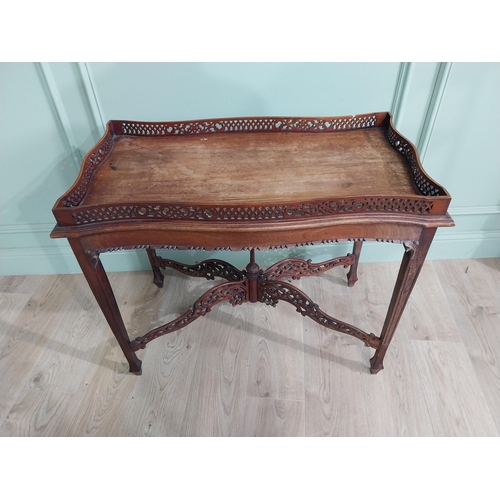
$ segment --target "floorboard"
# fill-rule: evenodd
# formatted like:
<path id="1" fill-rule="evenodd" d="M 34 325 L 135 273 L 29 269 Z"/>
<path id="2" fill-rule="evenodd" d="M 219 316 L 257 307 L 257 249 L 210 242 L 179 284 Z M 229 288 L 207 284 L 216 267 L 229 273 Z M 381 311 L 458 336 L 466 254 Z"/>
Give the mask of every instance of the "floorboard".
<path id="1" fill-rule="evenodd" d="M 356 339 L 328 329 L 297 313 L 291 305 L 281 302 L 275 307 L 249 303 L 234 307 L 227 303 L 216 305 L 211 312 L 180 331 L 161 337 L 137 353 L 143 361 L 143 376 L 128 373 L 128 365 L 82 275 L 18 276 L 0 277 L 0 436 L 409 436 L 499 436 L 500 423 L 500 258 L 426 262 L 384 361 L 385 369 L 375 376 L 369 373 L 369 359 L 374 351 Z M 397 274 L 398 263 L 360 263 L 358 283 L 352 288 L 347 287 L 346 270 L 338 267 L 319 277 L 307 277 L 292 283 L 312 298 L 326 313 L 379 336 Z M 182 314 L 214 282 L 191 278 L 168 269 L 163 290 L 154 286 L 150 272 L 111 273 L 109 278 L 132 339 Z"/>

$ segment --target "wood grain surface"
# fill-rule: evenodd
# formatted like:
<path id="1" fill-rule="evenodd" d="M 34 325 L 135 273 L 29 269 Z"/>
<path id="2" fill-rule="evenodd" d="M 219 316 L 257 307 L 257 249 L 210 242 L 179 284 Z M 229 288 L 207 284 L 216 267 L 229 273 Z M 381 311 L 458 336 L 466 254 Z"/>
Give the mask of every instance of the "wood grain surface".
<path id="1" fill-rule="evenodd" d="M 412 186 L 405 159 L 390 146 L 382 129 L 374 128 L 346 133 L 316 134 L 313 142 L 309 133 L 291 133 L 275 134 L 263 133 L 173 137 L 118 137 L 111 154 L 95 174 L 91 191 L 85 201 L 86 205 L 105 203 L 127 203 L 132 199 L 148 202 L 179 203 L 177 202 L 213 204 L 278 203 L 310 200 L 341 196 L 370 195 L 412 195 L 419 194 Z"/>
<path id="2" fill-rule="evenodd" d="M 140 378 L 131 373 L 82 275 L 0 277 L 0 436 L 498 436 L 500 427 L 500 374 L 499 305 L 500 259 L 426 262 L 385 360 L 386 369 L 376 376 L 369 375 L 368 360 L 372 350 L 348 336 L 325 329 L 296 313 L 291 305 L 282 302 L 275 308 L 249 303 L 235 307 L 225 303 L 215 307 L 205 318 L 158 340 L 139 353 L 147 368 Z M 338 267 L 319 277 L 306 277 L 295 283 L 330 314 L 377 334 L 382 326 L 398 264 L 360 264 L 357 285 L 348 289 L 344 269 Z M 111 273 L 110 280 L 130 333 L 135 336 L 176 316 L 213 283 L 168 271 L 163 290 L 153 286 L 151 273 Z"/>

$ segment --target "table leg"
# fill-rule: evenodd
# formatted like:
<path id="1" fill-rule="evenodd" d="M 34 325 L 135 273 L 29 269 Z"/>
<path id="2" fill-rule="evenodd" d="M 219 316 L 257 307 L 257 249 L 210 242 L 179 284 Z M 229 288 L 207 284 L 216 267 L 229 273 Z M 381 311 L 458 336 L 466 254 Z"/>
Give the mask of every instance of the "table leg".
<path id="1" fill-rule="evenodd" d="M 362 246 L 363 241 L 355 241 L 353 247 L 353 254 L 356 258 L 350 268 L 349 272 L 347 273 L 348 285 L 350 287 L 354 286 L 354 285 L 358 279 L 357 272 L 360 254 Z"/>
<path id="2" fill-rule="evenodd" d="M 415 284 L 436 231 L 436 228 L 429 228 L 422 231 L 419 241 L 404 243 L 405 250 L 387 314 L 381 333 L 379 346 L 370 361 L 372 374 L 376 374 L 383 369 L 383 360 L 410 295 Z"/>
<path id="3" fill-rule="evenodd" d="M 69 239 L 70 244 L 86 279 L 108 323 L 120 346 L 130 366 L 130 372 L 137 374 L 142 374 L 141 361 L 130 347 L 130 341 L 125 327 L 112 289 L 105 271 L 97 253 L 87 252 L 78 239 Z"/>
<path id="4" fill-rule="evenodd" d="M 153 283 L 159 288 L 163 288 L 164 276 L 156 262 L 156 257 L 157 257 L 155 249 L 148 248 L 146 249 L 149 260 L 152 268 L 153 274 Z"/>

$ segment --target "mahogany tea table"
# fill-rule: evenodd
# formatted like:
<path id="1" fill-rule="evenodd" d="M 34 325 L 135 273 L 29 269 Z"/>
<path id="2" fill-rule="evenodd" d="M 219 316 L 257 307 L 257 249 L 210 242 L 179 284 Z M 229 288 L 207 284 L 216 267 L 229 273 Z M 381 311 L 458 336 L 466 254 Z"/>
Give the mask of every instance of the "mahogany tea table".
<path id="1" fill-rule="evenodd" d="M 136 353 L 155 338 L 180 329 L 207 313 L 218 303 L 228 301 L 234 306 L 247 302 L 260 302 L 274 306 L 280 301 L 289 302 L 299 312 L 327 328 L 356 337 L 376 351 L 370 361 L 372 374 L 383 370 L 383 359 L 420 271 L 437 228 L 454 225 L 447 211 L 451 198 L 447 191 L 428 176 L 423 169 L 415 146 L 394 129 L 390 113 L 382 112 L 354 116 L 319 118 L 266 117 L 217 119 L 157 123 L 110 121 L 103 137 L 84 159 L 80 173 L 73 186 L 56 202 L 53 211 L 57 224 L 51 234 L 52 238 L 67 238 L 92 291 L 133 372 L 141 374 L 141 362 Z M 326 313 L 308 296 L 283 279 L 318 275 L 337 266 L 350 267 L 347 277 L 349 287 L 356 282 L 359 257 L 363 241 L 383 241 L 403 244 L 405 251 L 380 336 L 365 332 Z M 154 284 L 163 287 L 162 269 L 171 268 L 188 275 L 223 280 L 200 297 L 183 315 L 131 341 L 100 258 L 100 253 L 123 249 L 146 249 L 151 264 Z M 286 248 L 352 240 L 354 253 L 319 263 L 293 258 L 283 260 L 263 270 L 255 261 L 255 250 Z M 249 250 L 251 260 L 244 271 L 224 261 L 211 259 L 192 265 L 179 263 L 157 255 L 157 249 Z"/>

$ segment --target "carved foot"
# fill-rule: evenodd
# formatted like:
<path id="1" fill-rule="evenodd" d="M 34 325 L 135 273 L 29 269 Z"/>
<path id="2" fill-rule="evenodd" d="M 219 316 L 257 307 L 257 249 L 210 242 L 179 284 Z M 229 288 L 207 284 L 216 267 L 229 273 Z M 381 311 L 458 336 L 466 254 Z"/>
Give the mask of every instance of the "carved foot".
<path id="1" fill-rule="evenodd" d="M 142 362 L 141 360 L 137 360 L 137 363 L 130 363 L 129 361 L 129 372 L 139 376 L 140 375 L 142 374 Z"/>
<path id="2" fill-rule="evenodd" d="M 354 285 L 358 280 L 357 274 L 353 273 L 352 272 L 352 267 L 351 270 L 347 273 L 348 285 L 349 287 L 353 287 Z"/>
<path id="3" fill-rule="evenodd" d="M 153 283 L 159 288 L 163 288 L 164 280 L 164 276 L 161 271 L 157 268 L 153 270 Z"/>
<path id="4" fill-rule="evenodd" d="M 158 258 L 154 249 L 150 248 L 146 249 L 153 273 L 153 282 L 158 288 L 162 288 L 163 286 L 164 277 L 156 262 Z"/>
<path id="5" fill-rule="evenodd" d="M 376 355 L 374 355 L 370 360 L 370 373 L 372 374 L 376 374 L 384 368 L 382 360 L 378 361 L 376 359 Z"/>

